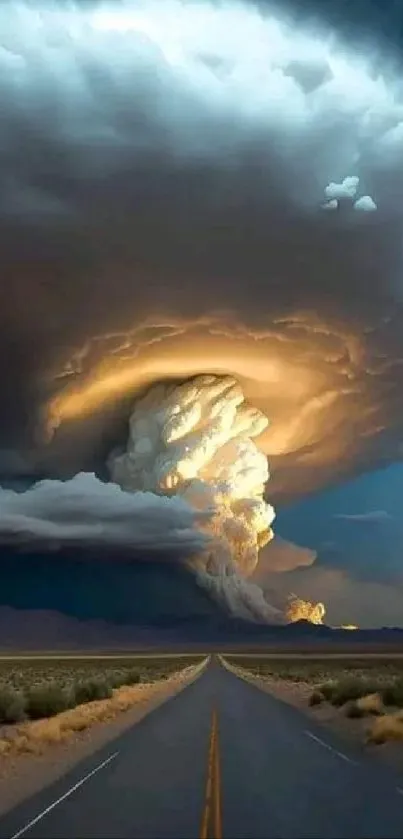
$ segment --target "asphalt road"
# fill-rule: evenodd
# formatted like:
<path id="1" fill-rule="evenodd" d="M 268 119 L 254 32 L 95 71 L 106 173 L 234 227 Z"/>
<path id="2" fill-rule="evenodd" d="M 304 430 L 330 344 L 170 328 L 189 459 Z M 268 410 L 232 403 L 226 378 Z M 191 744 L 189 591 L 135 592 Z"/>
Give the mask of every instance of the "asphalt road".
<path id="1" fill-rule="evenodd" d="M 68 775 L 7 814 L 0 822 L 0 838 L 26 836 L 32 839 L 112 839 L 116 837 L 135 839 L 295 839 L 382 839 L 403 837 L 403 783 L 400 791 L 398 776 L 358 751 L 348 750 L 328 732 L 291 707 L 283 704 L 212 663 L 198 680 L 105 748 L 77 766 Z"/>

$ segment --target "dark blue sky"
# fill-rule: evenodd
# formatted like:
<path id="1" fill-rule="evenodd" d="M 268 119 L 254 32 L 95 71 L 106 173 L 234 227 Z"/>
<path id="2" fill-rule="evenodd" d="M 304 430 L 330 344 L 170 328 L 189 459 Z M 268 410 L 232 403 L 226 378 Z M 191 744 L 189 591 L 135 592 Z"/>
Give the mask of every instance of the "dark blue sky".
<path id="1" fill-rule="evenodd" d="M 299 503 L 279 510 L 277 518 L 277 529 L 283 535 L 299 544 L 317 549 L 320 563 L 348 569 L 352 576 L 367 579 L 401 582 L 403 577 L 402 553 L 403 549 L 403 521 L 401 500 L 403 496 L 403 464 L 394 464 L 384 469 L 359 476 L 354 480 L 326 490 Z"/>

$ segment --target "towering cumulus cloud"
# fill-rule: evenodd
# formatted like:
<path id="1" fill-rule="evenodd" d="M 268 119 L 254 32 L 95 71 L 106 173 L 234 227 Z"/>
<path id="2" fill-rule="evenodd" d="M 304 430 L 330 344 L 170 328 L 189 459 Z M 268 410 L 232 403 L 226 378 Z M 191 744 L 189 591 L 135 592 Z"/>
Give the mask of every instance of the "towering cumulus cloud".
<path id="1" fill-rule="evenodd" d="M 254 441 L 269 424 L 263 412 L 246 404 L 240 385 L 230 376 L 200 375 L 182 383 L 157 384 L 135 400 L 130 418 L 128 439 L 124 451 L 113 451 L 108 458 L 110 482 L 102 482 L 94 474 L 82 473 L 67 481 L 43 480 L 24 492 L 2 489 L 0 493 L 0 540 L 15 545 L 33 544 L 51 550 L 70 545 L 123 549 L 133 555 L 140 550 L 143 559 L 163 555 L 186 564 L 196 575 L 198 580 L 230 613 L 245 619 L 268 622 L 281 622 L 307 615 L 289 611 L 289 615 L 266 601 L 262 589 L 248 579 L 257 568 L 259 550 L 274 538 L 271 526 L 275 517 L 274 508 L 263 499 L 269 475 L 267 458 Z"/>
<path id="2" fill-rule="evenodd" d="M 295 595 L 291 595 L 288 608 L 286 612 L 287 620 L 291 622 L 295 622 L 299 620 L 306 620 L 315 624 L 322 624 L 325 614 L 325 607 L 323 603 L 314 603 L 296 596 Z"/>
<path id="3" fill-rule="evenodd" d="M 137 401 L 130 419 L 130 431 L 126 452 L 110 457 L 111 479 L 128 492 L 145 491 L 168 496 L 179 495 L 194 509 L 211 515 L 206 524 L 212 542 L 191 562 L 197 573 L 199 581 L 239 616 L 263 620 L 280 619 L 279 611 L 267 604 L 260 589 L 244 579 L 256 569 L 259 548 L 272 539 L 271 525 L 275 516 L 273 508 L 265 502 L 263 495 L 269 475 L 267 459 L 253 440 L 268 426 L 268 419 L 258 410 L 246 405 L 242 390 L 233 378 L 202 375 L 182 384 L 156 385 Z"/>

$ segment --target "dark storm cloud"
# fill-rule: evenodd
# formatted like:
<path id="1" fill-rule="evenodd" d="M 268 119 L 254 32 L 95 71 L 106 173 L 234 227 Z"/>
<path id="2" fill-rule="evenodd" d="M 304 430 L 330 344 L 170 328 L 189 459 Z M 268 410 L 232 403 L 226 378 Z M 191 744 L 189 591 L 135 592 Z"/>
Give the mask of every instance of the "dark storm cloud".
<path id="1" fill-rule="evenodd" d="M 390 0 L 386 3 L 382 0 L 357 0 L 353 3 L 349 0 L 340 0 L 336 3 L 331 0 L 306 0 L 303 5 L 296 0 L 291 0 L 287 4 L 287 13 L 296 25 L 306 25 L 309 21 L 313 26 L 324 25 L 339 33 L 343 39 L 358 46 L 365 44 L 377 56 L 380 44 L 390 53 L 398 52 L 402 42 L 403 34 L 403 12 L 400 0 Z M 269 0 L 259 0 L 259 6 L 264 10 L 277 8 L 279 12 L 283 8 L 283 4 L 276 4 Z"/>
<path id="2" fill-rule="evenodd" d="M 273 496 L 281 500 L 335 480 L 335 476 L 401 457 L 403 398 L 402 232 L 403 228 L 403 98 L 397 56 L 359 46 L 356 32 L 337 38 L 337 22 L 326 25 L 310 6 L 306 16 L 317 21 L 305 38 L 305 25 L 279 27 L 268 6 L 193 4 L 136 4 L 136 23 L 131 2 L 101 4 L 107 17 L 94 19 L 100 4 L 7 3 L 0 10 L 1 167 L 4 173 L 0 203 L 0 256 L 3 278 L 0 293 L 0 370 L 2 447 L 28 462 L 31 473 L 44 467 L 43 437 L 38 434 L 49 401 L 60 388 L 83 383 L 83 403 L 87 402 L 87 381 L 102 380 L 102 370 L 138 360 L 150 363 L 154 377 L 191 375 L 206 368 L 239 376 L 249 397 L 274 421 L 263 441 L 273 472 Z M 71 474 L 99 462 L 109 446 L 108 413 L 95 422 L 90 411 L 88 424 L 62 423 L 50 460 L 54 474 Z M 381 503 L 340 509 L 338 514 L 363 515 L 387 508 Z M 343 197 L 340 186 L 348 178 L 359 178 L 355 194 Z M 333 537 L 332 521 L 317 543 L 300 541 L 314 550 Z M 325 213 L 329 184 L 340 203 Z M 119 415 L 118 392 L 109 400 Z"/>
<path id="3" fill-rule="evenodd" d="M 171 498 L 156 495 L 151 492 L 124 493 L 118 484 L 101 482 L 95 475 L 82 472 L 69 481 L 42 480 L 23 492 L 0 488 L 0 540 L 3 544 L 48 548 L 56 551 L 62 546 L 97 547 L 101 549 L 130 550 L 154 556 L 160 554 L 174 556 L 176 560 L 186 559 L 208 547 L 209 539 L 200 529 L 200 525 L 207 522 L 212 515 L 208 509 L 196 512 L 186 501 L 178 496 Z"/>
<path id="4" fill-rule="evenodd" d="M 7 398 L 2 421 L 11 438 L 32 430 L 32 411 L 50 395 L 45 377 L 92 335 L 128 329 L 143 319 L 172 314 L 188 319 L 220 309 L 229 310 L 250 332 L 295 315 L 297 309 L 312 310 L 331 334 L 330 315 L 351 334 L 358 331 L 364 350 L 354 364 L 357 389 L 370 376 L 372 401 L 400 410 L 401 354 L 400 283 L 403 176 L 400 133 L 402 100 L 395 80 L 371 81 L 360 68 L 353 71 L 331 63 L 318 41 L 309 55 L 291 28 L 281 39 L 272 21 L 260 18 L 250 5 L 216 10 L 207 4 L 200 22 L 186 4 L 176 7 L 180 39 L 162 33 L 162 23 L 172 23 L 173 6 L 164 4 L 164 14 L 150 6 L 144 32 L 113 31 L 121 7 L 127 16 L 134 11 L 130 3 L 111 5 L 112 27 L 90 23 L 97 4 L 79 4 L 56 14 L 53 4 L 44 4 L 42 20 L 20 2 L 2 11 L 2 166 L 5 173 L 1 200 L 0 251 L 4 274 L 0 326 L 9 361 L 0 372 Z M 321 213 L 327 183 L 361 175 L 358 197 L 374 195 L 379 212 L 363 217 L 346 206 L 340 213 Z M 315 361 L 324 354 L 324 335 L 307 320 Z M 267 65 L 264 38 L 272 47 L 271 64 Z M 306 88 L 307 70 L 316 81 Z M 333 48 L 334 55 L 344 57 L 343 47 Z M 380 359 L 391 352 L 390 365 Z M 328 364 L 333 376 L 334 358 Z"/>
<path id="5" fill-rule="evenodd" d="M 103 619 L 112 623 L 120 623 L 155 626 L 173 625 L 181 620 L 219 614 L 217 606 L 195 582 L 194 577 L 177 564 L 164 561 L 142 562 L 135 556 L 135 561 L 119 558 L 115 553 L 112 562 L 106 553 L 101 560 L 98 552 L 78 554 L 77 550 L 64 550 L 60 556 L 46 555 L 41 552 L 16 553 L 9 548 L 0 550 L 0 561 L 2 572 L 2 583 L 0 593 L 0 619 L 5 606 L 20 610 L 51 610 L 83 620 L 94 620 Z M 53 637 L 50 624 L 47 641 Z M 42 621 L 44 632 L 46 634 L 46 621 Z M 10 636 L 13 629 L 9 625 Z"/>

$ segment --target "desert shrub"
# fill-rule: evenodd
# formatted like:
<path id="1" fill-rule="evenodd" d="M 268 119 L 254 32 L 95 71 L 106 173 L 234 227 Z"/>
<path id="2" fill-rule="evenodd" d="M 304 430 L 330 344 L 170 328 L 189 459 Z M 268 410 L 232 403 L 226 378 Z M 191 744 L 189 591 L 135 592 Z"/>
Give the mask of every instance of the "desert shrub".
<path id="1" fill-rule="evenodd" d="M 336 680 L 328 682 L 320 686 L 320 690 L 326 699 L 336 706 L 341 706 L 350 701 L 358 700 L 372 704 L 372 708 L 367 707 L 366 713 L 382 713 L 383 704 L 398 707 L 403 707 L 403 678 L 398 678 L 394 680 L 385 682 L 378 678 L 371 679 L 363 676 L 348 675 Z M 376 699 L 368 699 L 376 696 Z"/>
<path id="2" fill-rule="evenodd" d="M 309 699 L 309 705 L 312 706 L 316 706 L 322 703 L 325 699 L 324 695 L 321 690 L 314 690 L 311 695 Z"/>
<path id="3" fill-rule="evenodd" d="M 11 688 L 3 687 L 0 691 L 0 723 L 7 724 L 20 722 L 25 719 L 26 713 L 26 700 L 22 692 Z"/>
<path id="4" fill-rule="evenodd" d="M 291 669 L 289 672 L 288 677 L 289 680 L 297 683 L 302 681 L 305 682 L 309 678 L 309 674 L 306 671 L 302 670 L 295 669 Z"/>
<path id="5" fill-rule="evenodd" d="M 319 689 L 320 692 L 323 696 L 325 700 L 330 701 L 335 691 L 337 683 L 333 681 L 329 681 L 322 684 Z"/>
<path id="6" fill-rule="evenodd" d="M 66 710 L 74 704 L 74 699 L 71 691 L 62 685 L 55 683 L 50 683 L 29 688 L 27 692 L 27 704 L 26 708 L 27 714 L 31 719 L 39 719 L 53 716 L 61 712 Z"/>
<path id="7" fill-rule="evenodd" d="M 105 678 L 91 678 L 93 679 L 81 680 L 76 683 L 74 687 L 74 704 L 77 705 L 84 704 L 92 701 L 110 698 L 113 692 L 111 683 Z"/>
<path id="8" fill-rule="evenodd" d="M 108 674 L 108 681 L 112 688 L 118 688 L 125 684 L 126 684 L 126 678 L 127 674 L 125 671 L 124 673 L 120 672 L 116 672 L 114 673 Z"/>
<path id="9" fill-rule="evenodd" d="M 381 695 L 378 693 L 374 693 L 363 696 L 356 700 L 356 705 L 358 710 L 364 715 L 381 715 L 384 711 L 384 707 Z"/>
<path id="10" fill-rule="evenodd" d="M 377 718 L 373 723 L 367 735 L 368 742 L 380 745 L 388 741 L 399 740 L 403 740 L 403 716 L 402 711 L 394 714 L 388 714 Z"/>
<path id="11" fill-rule="evenodd" d="M 344 707 L 344 712 L 345 716 L 351 719 L 357 719 L 362 718 L 366 716 L 366 712 L 359 706 L 357 700 L 353 700 L 346 703 Z"/>
<path id="12" fill-rule="evenodd" d="M 123 684 L 128 685 L 132 685 L 140 683 L 141 679 L 141 673 L 136 669 L 130 669 L 125 675 L 125 676 Z"/>
<path id="13" fill-rule="evenodd" d="M 403 678 L 399 677 L 390 683 L 384 686 L 382 690 L 382 697 L 385 704 L 390 706 L 403 707 Z"/>
<path id="14" fill-rule="evenodd" d="M 330 698 L 333 705 L 338 706 L 343 706 L 347 701 L 355 700 L 372 693 L 376 692 L 376 687 L 362 678 L 352 677 L 347 677 L 335 683 L 334 689 Z"/>
<path id="15" fill-rule="evenodd" d="M 291 674 L 292 672 L 289 667 L 283 667 L 285 668 L 280 668 L 276 670 L 273 674 L 269 674 L 279 679 L 286 680 L 290 680 Z"/>

